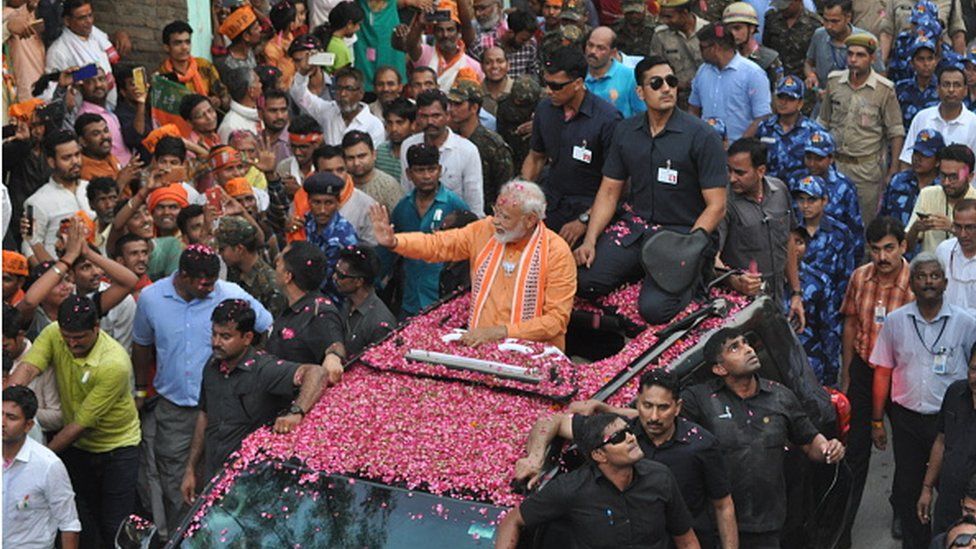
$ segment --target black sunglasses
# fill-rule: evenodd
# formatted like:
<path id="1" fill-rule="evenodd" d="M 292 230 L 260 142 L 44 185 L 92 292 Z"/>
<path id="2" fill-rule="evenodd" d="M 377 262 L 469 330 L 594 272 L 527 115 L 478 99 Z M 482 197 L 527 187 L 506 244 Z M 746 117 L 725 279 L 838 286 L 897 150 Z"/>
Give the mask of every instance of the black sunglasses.
<path id="1" fill-rule="evenodd" d="M 972 544 L 975 539 L 976 541 L 976 533 L 972 534 L 961 534 L 954 539 L 949 547 L 967 547 Z"/>
<path id="2" fill-rule="evenodd" d="M 545 80 L 545 86 L 549 88 L 550 90 L 555 91 L 559 91 L 576 81 L 576 79 L 560 83 Z"/>
<path id="3" fill-rule="evenodd" d="M 679 81 L 675 75 L 671 74 L 664 77 L 658 76 L 654 76 L 649 79 L 645 85 L 649 86 L 653 90 L 659 90 L 665 82 L 671 88 L 677 88 Z"/>
<path id="4" fill-rule="evenodd" d="M 338 280 L 350 279 L 365 278 L 361 276 L 343 273 L 335 269 L 334 275 Z"/>
<path id="5" fill-rule="evenodd" d="M 607 445 L 616 445 L 621 443 L 625 441 L 628 435 L 634 434 L 630 427 L 626 427 L 608 437 L 603 440 L 601 444 L 597 446 L 597 449 L 601 448 Z"/>

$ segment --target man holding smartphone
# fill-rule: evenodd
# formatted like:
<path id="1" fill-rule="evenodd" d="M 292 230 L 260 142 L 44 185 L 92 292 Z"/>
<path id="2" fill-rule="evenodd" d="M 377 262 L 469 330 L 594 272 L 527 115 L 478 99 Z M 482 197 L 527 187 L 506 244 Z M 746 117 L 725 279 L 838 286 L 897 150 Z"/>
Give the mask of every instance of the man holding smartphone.
<path id="1" fill-rule="evenodd" d="M 936 155 L 939 162 L 938 172 L 940 184 L 929 186 L 921 190 L 910 218 L 906 237 L 908 250 L 914 250 L 917 244 L 921 244 L 920 252 L 933 252 L 940 243 L 952 237 L 953 207 L 962 198 L 976 198 L 976 190 L 971 183 L 976 157 L 968 146 L 961 144 L 953 144 L 939 150 Z"/>

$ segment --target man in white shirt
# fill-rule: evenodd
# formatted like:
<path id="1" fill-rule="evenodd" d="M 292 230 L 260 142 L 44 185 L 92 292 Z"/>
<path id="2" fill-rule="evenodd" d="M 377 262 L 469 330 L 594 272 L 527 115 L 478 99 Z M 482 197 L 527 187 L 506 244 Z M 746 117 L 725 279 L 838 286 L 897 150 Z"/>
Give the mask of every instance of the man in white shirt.
<path id="1" fill-rule="evenodd" d="M 442 167 L 441 182 L 444 186 L 462 198 L 469 206 L 471 211 L 480 217 L 484 216 L 483 175 L 480 154 L 476 146 L 470 141 L 452 132 L 448 126 L 449 121 L 447 96 L 439 90 L 427 90 L 418 95 L 416 124 L 422 131 L 409 137 L 400 146 L 401 166 L 407 167 L 406 152 L 411 146 L 422 142 L 436 146 L 440 153 L 440 163 Z M 401 177 L 401 184 L 406 192 L 411 191 L 414 187 L 404 171 Z"/>
<path id="2" fill-rule="evenodd" d="M 33 380 L 26 386 L 34 393 L 37 403 L 37 410 L 35 414 L 36 433 L 40 435 L 37 440 L 43 441 L 43 433 L 54 433 L 60 430 L 63 426 L 60 398 L 53 369 L 49 369 Z M 3 307 L 2 346 L 3 358 L 13 363 L 8 375 L 14 374 L 18 369 L 31 346 L 31 341 L 26 338 L 26 328 L 22 322 L 22 317 L 18 310 L 5 303 Z"/>
<path id="3" fill-rule="evenodd" d="M 941 242 L 936 249 L 936 255 L 945 266 L 948 283 L 946 291 L 946 301 L 965 309 L 976 317 L 976 199 L 963 199 L 956 203 L 953 213 L 952 229 L 956 237 Z"/>
<path id="4" fill-rule="evenodd" d="M 230 134 L 236 130 L 247 130 L 257 135 L 259 131 L 260 120 L 257 106 L 257 102 L 262 93 L 262 84 L 254 70 L 242 67 L 226 71 L 223 81 L 227 88 L 231 99 L 229 110 L 217 130 L 222 143 L 228 143 Z"/>
<path id="5" fill-rule="evenodd" d="M 105 72 L 108 85 L 107 105 L 112 110 L 117 103 L 117 87 L 113 77 L 112 64 L 120 61 L 120 53 L 116 51 L 107 34 L 100 29 L 94 26 L 94 15 L 91 0 L 66 0 L 63 5 L 62 11 L 65 25 L 59 38 L 48 47 L 46 54 L 45 73 L 60 72 L 72 67 L 81 67 L 94 63 Z"/>
<path id="6" fill-rule="evenodd" d="M 364 96 L 364 78 L 362 72 L 352 67 L 343 67 L 334 74 L 336 101 L 324 100 L 312 94 L 308 89 L 308 76 L 312 68 L 308 61 L 308 52 L 298 52 L 295 56 L 297 72 L 294 78 L 290 92 L 293 99 L 301 109 L 313 117 L 323 127 L 325 143 L 332 145 L 339 145 L 345 133 L 351 130 L 359 130 L 369 133 L 375 143 L 382 143 L 386 138 L 382 121 L 371 113 L 367 105 L 362 100 Z"/>
<path id="7" fill-rule="evenodd" d="M 26 435 L 34 427 L 34 416 L 37 410 L 37 399 L 31 390 L 22 386 L 13 386 L 3 390 L 3 546 L 21 549 L 48 549 L 54 547 L 56 534 L 60 531 L 61 548 L 66 549 L 78 549 L 81 524 L 78 518 L 73 489 L 65 467 L 55 453 Z"/>
<path id="8" fill-rule="evenodd" d="M 904 170 L 910 168 L 914 144 L 918 133 L 925 129 L 931 129 L 939 132 L 943 135 L 946 145 L 955 144 L 963 144 L 976 151 L 976 115 L 962 104 L 968 92 L 965 75 L 961 67 L 949 66 L 939 71 L 938 84 L 939 104 L 919 111 L 908 129 L 899 159 Z"/>
<path id="9" fill-rule="evenodd" d="M 25 211 L 33 207 L 33 235 L 23 243 L 24 256 L 30 257 L 34 255 L 33 244 L 40 244 L 51 258 L 56 258 L 55 245 L 59 235 L 60 221 L 72 216 L 81 209 L 92 219 L 96 217 L 89 204 L 86 194 L 88 182 L 81 179 L 82 154 L 80 145 L 74 133 L 67 130 L 59 130 L 45 136 L 43 147 L 47 162 L 53 171 L 51 179 L 25 201 Z"/>

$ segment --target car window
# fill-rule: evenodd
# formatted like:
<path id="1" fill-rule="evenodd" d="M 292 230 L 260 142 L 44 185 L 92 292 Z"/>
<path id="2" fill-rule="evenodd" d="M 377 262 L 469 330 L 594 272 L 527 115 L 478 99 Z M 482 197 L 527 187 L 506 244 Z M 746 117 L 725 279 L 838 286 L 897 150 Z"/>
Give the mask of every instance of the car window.
<path id="1" fill-rule="evenodd" d="M 237 477 L 224 497 L 207 510 L 198 530 L 182 542 L 181 547 L 197 549 L 213 547 L 255 547 L 406 548 L 422 547 L 433 548 L 493 547 L 496 523 L 502 510 L 494 506 L 434 496 L 423 492 L 409 491 L 346 477 L 321 475 L 280 463 L 263 463 Z"/>

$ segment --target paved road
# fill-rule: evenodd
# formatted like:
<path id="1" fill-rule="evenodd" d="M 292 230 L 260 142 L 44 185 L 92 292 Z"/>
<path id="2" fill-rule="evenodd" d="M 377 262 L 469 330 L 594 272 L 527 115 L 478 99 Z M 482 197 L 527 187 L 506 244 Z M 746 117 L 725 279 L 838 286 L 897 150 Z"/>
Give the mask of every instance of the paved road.
<path id="1" fill-rule="evenodd" d="M 852 533 L 852 541 L 853 549 L 901 549 L 901 543 L 890 537 L 890 526 L 893 512 L 888 501 L 894 470 L 890 439 L 886 452 L 874 451 L 864 494 Z"/>

